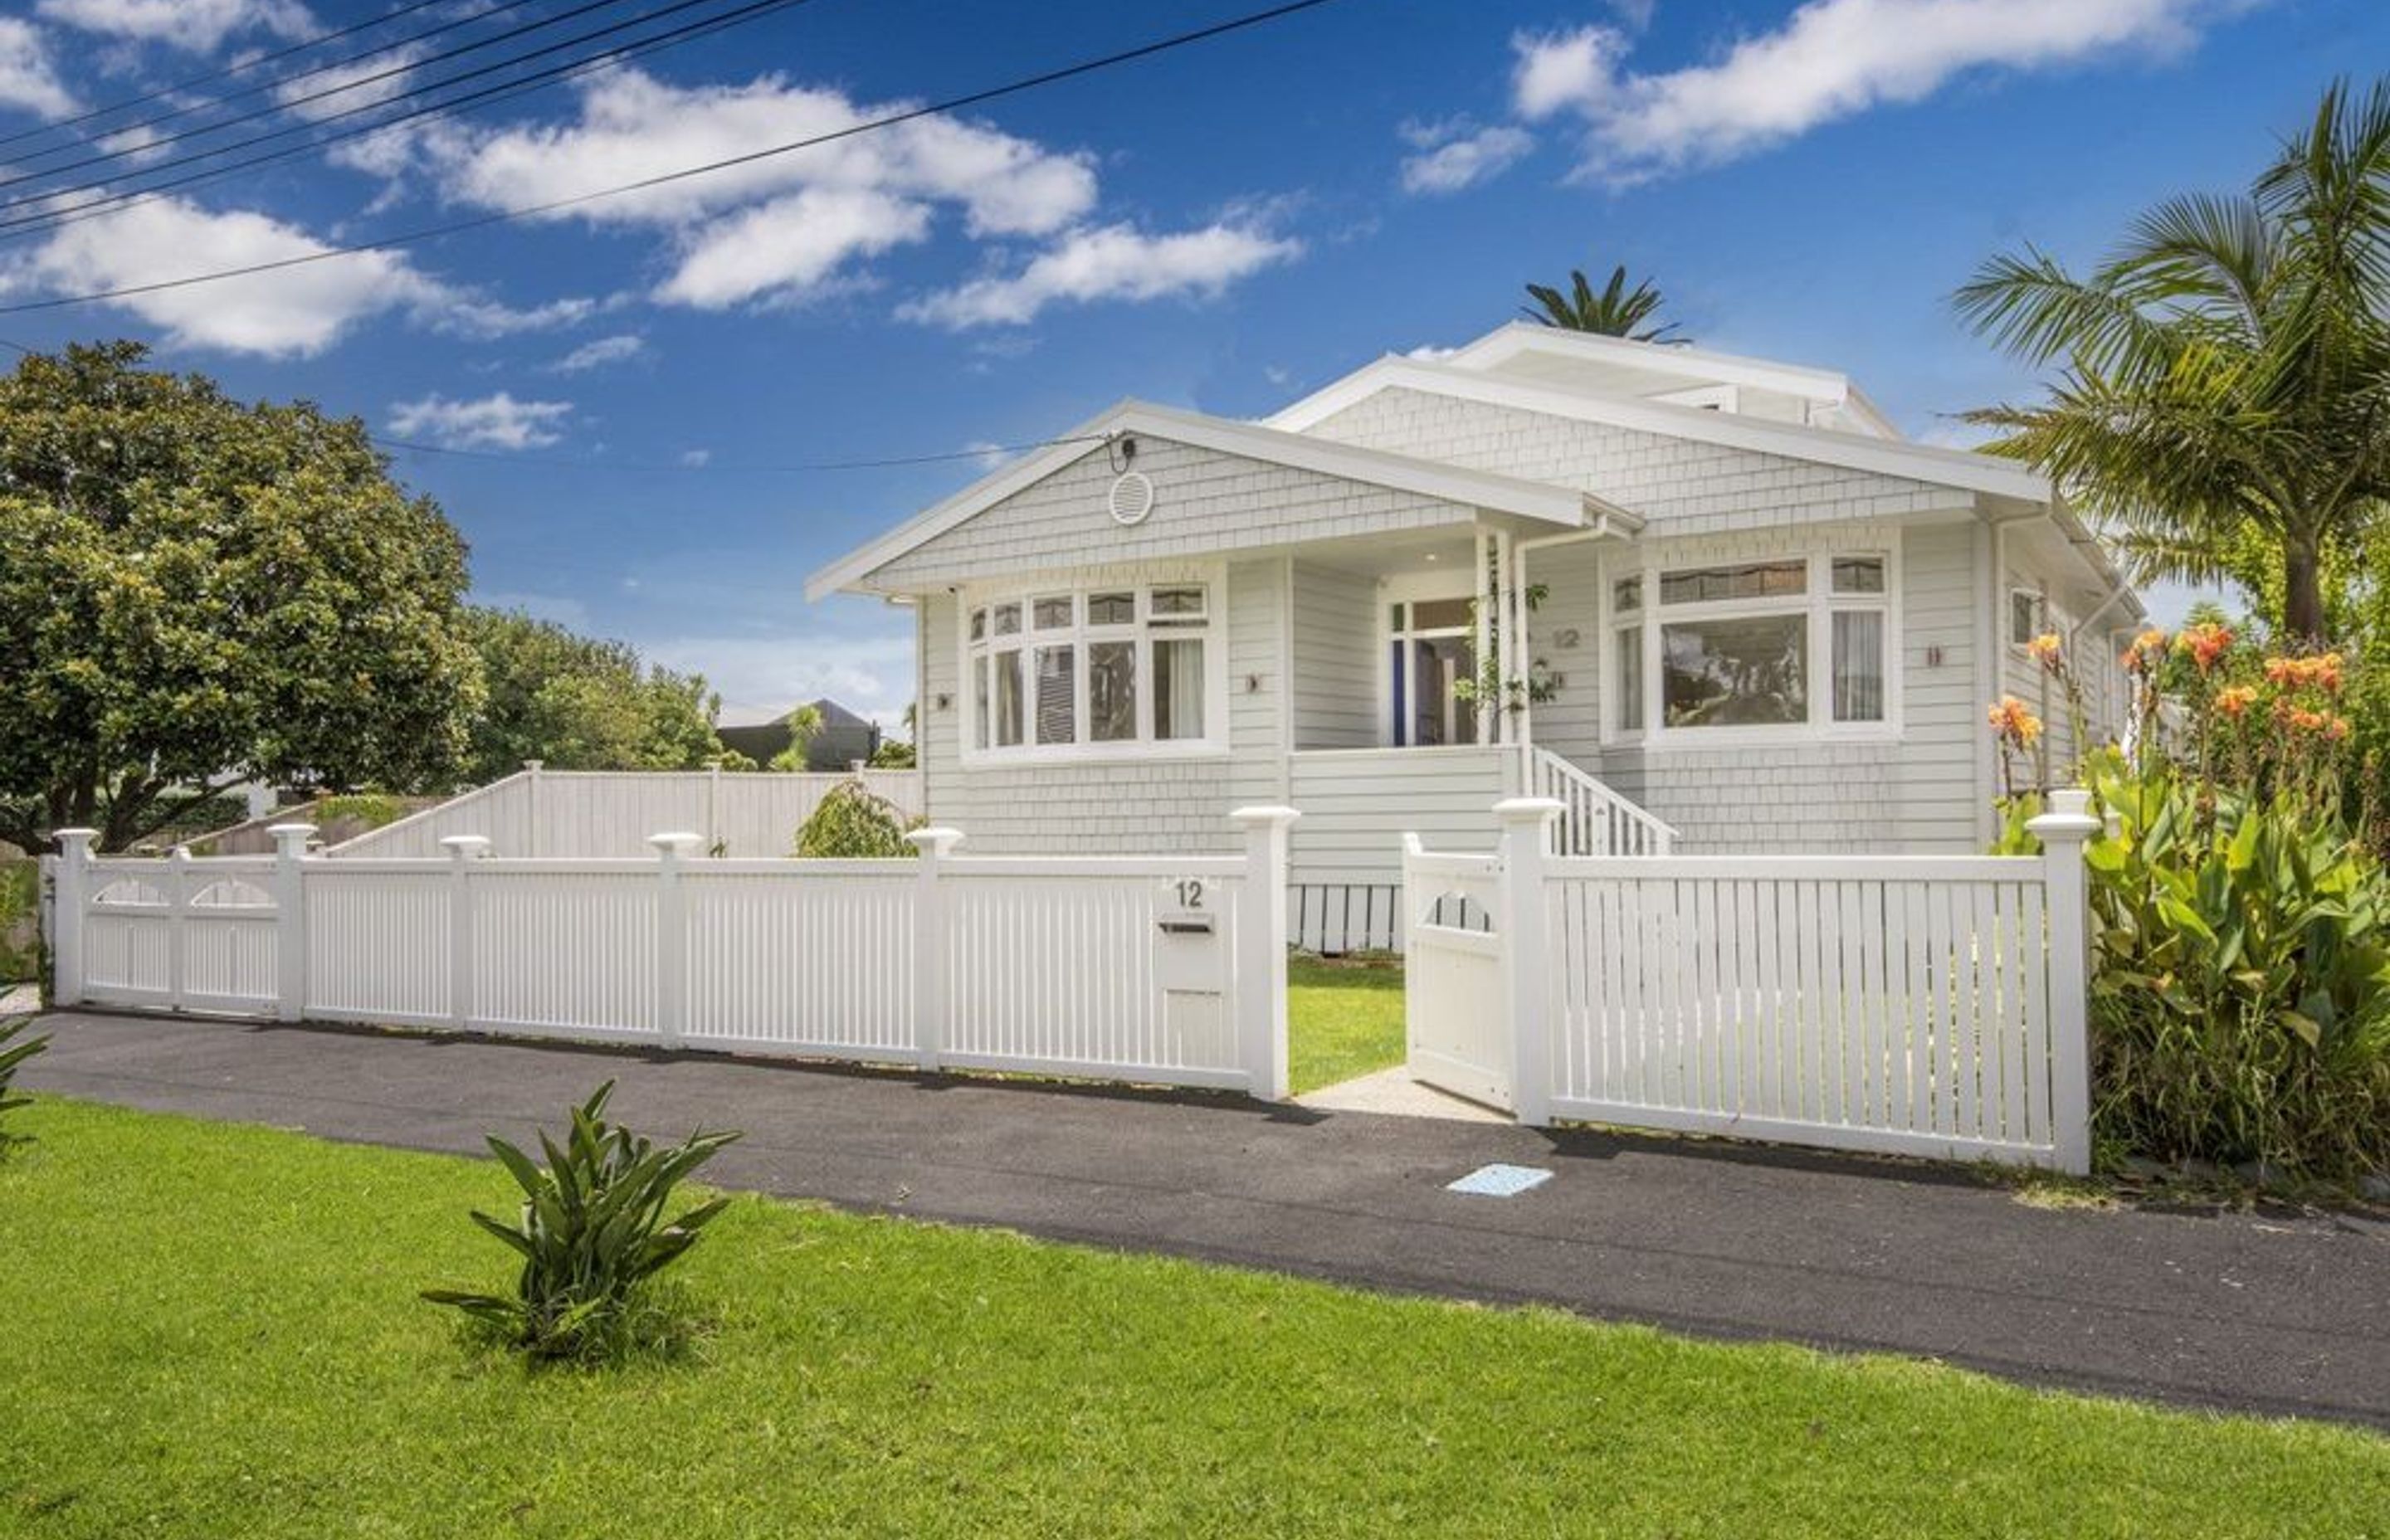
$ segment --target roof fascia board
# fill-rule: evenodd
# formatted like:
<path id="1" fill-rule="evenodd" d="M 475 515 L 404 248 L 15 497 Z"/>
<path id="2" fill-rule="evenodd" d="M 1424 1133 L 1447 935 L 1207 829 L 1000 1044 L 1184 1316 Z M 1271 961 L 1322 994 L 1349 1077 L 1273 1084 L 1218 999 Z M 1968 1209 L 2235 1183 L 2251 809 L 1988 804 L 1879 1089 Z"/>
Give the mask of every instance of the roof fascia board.
<path id="1" fill-rule="evenodd" d="M 1571 488 L 1514 478 L 1128 400 L 1072 431 L 1071 442 L 986 477 L 808 578 L 804 590 L 810 601 L 848 587 L 879 568 L 1097 450 L 1107 433 L 1137 433 L 1432 497 L 1573 529 L 1586 525 L 1595 510 L 1631 520 L 1635 517 Z"/>
<path id="2" fill-rule="evenodd" d="M 1491 367 L 1528 352 L 1581 356 L 1637 368 L 1777 391 L 1838 405 L 1845 401 L 1852 389 L 1847 378 L 1838 372 L 1679 345 L 1638 343 L 1574 332 L 1527 322 L 1513 322 L 1471 342 L 1440 362 L 1463 367 Z"/>
<path id="3" fill-rule="evenodd" d="M 1543 384 L 1506 380 L 1445 365 L 1389 357 L 1296 404 L 1270 419 L 1272 426 L 1299 431 L 1387 389 L 1400 388 L 1847 468 L 2041 503 L 2052 500 L 2049 482 L 2027 469 L 1989 456 L 1662 403 L 1624 400 Z"/>

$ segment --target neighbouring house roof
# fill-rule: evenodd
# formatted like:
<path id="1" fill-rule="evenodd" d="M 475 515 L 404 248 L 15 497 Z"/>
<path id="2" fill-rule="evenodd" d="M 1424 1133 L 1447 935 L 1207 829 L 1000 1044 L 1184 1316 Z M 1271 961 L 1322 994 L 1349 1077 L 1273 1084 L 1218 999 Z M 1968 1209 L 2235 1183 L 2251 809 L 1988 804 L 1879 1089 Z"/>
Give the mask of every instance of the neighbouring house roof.
<path id="1" fill-rule="evenodd" d="M 1384 451 L 1344 444 L 1270 427 L 1132 401 L 1124 402 L 1061 436 L 1053 446 L 981 480 L 811 576 L 804 590 L 811 600 L 843 589 L 864 587 L 868 574 L 1101 448 L 1111 437 L 1132 433 L 1405 492 L 1571 529 L 1588 527 L 1605 516 L 1621 531 L 1640 528 L 1640 519 L 1576 490 Z"/>
<path id="2" fill-rule="evenodd" d="M 876 745 L 878 728 L 872 722 L 826 697 L 810 703 L 821 715 L 823 726 L 808 745 L 808 768 L 840 769 L 854 759 L 868 758 Z M 716 727 L 716 738 L 725 746 L 763 764 L 791 746 L 793 734 L 786 715 L 769 722 Z"/>

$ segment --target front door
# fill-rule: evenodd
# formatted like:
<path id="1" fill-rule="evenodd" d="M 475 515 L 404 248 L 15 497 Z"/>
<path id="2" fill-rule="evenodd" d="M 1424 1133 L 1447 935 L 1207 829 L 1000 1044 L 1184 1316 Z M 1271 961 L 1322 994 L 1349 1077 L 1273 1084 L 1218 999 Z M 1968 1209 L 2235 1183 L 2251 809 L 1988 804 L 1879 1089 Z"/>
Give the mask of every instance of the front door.
<path id="1" fill-rule="evenodd" d="M 1474 674 L 1474 623 L 1470 598 L 1463 597 L 1411 599 L 1394 603 L 1389 612 L 1390 741 L 1395 747 L 1430 747 L 1477 742 L 1477 712 L 1471 687 Z"/>

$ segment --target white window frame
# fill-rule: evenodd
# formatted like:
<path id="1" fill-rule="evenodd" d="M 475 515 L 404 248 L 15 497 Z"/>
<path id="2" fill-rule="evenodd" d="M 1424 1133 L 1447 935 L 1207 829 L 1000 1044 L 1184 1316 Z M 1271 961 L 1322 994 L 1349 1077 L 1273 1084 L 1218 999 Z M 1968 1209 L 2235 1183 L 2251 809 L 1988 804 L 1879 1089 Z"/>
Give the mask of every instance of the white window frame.
<path id="1" fill-rule="evenodd" d="M 2025 651 L 2036 637 L 2052 632 L 2056 612 L 2046 590 L 2028 584 L 2011 584 L 2008 590 L 2007 600 L 2001 621 L 2003 635 L 2009 647 L 2020 652 Z M 2021 638 L 2016 635 L 2014 624 L 2017 600 L 2021 597 L 2029 598 L 2035 606 L 2036 622 L 2032 635 Z"/>
<path id="2" fill-rule="evenodd" d="M 1457 634 L 1474 642 L 1474 616 L 1458 628 L 1443 627 L 1396 632 L 1392 623 L 1391 610 L 1396 604 L 1471 600 L 1471 575 L 1465 563 L 1444 572 L 1399 574 L 1382 581 L 1378 588 L 1376 611 L 1379 746 L 1407 750 L 1476 749 L 1485 746 L 1475 743 L 1427 746 L 1396 744 L 1396 733 L 1400 725 L 1393 698 L 1392 648 L 1396 635 L 1425 638 Z M 1415 671 L 1405 672 L 1406 708 L 1415 700 L 1417 680 Z"/>
<path id="3" fill-rule="evenodd" d="M 955 622 L 960 762 L 968 768 L 1060 763 L 1086 764 L 1219 757 L 1229 751 L 1227 667 L 1228 592 L 1224 565 L 1125 569 L 968 585 L 955 593 Z M 1204 641 L 1203 738 L 1162 739 L 1154 737 L 1153 642 L 1176 636 Z M 1137 648 L 1137 734 L 1134 739 L 1095 741 L 1089 734 L 1090 645 L 1132 640 Z M 980 746 L 976 668 L 983 655 L 1017 646 L 1022 656 L 1022 744 Z M 1034 651 L 1040 645 L 1073 648 L 1073 743 L 1036 743 Z M 1151 589 L 1199 586 L 1205 591 L 1205 614 L 1201 623 L 1156 624 L 1150 609 Z M 993 636 L 975 644 L 970 633 L 973 611 L 1011 603 L 1022 606 L 1022 630 L 998 648 Z M 1128 624 L 1091 625 L 1088 619 L 1088 597 L 1124 591 L 1137 594 L 1137 619 Z M 1034 601 L 1065 596 L 1072 600 L 1072 625 L 1041 631 L 1034 626 Z"/>
<path id="4" fill-rule="evenodd" d="M 1600 684 L 1602 738 L 1605 743 L 1687 751 L 1758 744 L 1897 741 L 1902 736 L 1902 678 L 1905 647 L 1901 621 L 1902 548 L 1897 531 L 1807 551 L 1648 550 L 1605 563 L 1600 575 Z M 1661 628 L 1667 622 L 1805 612 L 1807 639 L 1806 720 L 1796 723 L 1707 727 L 1666 726 Z M 1837 722 L 1832 715 L 1832 617 L 1837 611 L 1873 610 L 1883 614 L 1884 713 L 1882 722 Z M 1660 583 L 1664 572 L 1794 560 L 1806 562 L 1804 595 L 1673 604 L 1662 603 Z M 1618 632 L 1632 627 L 1641 632 L 1643 728 L 1623 728 L 1618 720 Z M 1831 585 L 1835 560 L 1872 557 L 1883 561 L 1884 589 L 1879 594 L 1834 594 Z M 1614 584 L 1631 576 L 1641 580 L 1640 610 L 1623 613 L 1615 610 Z"/>

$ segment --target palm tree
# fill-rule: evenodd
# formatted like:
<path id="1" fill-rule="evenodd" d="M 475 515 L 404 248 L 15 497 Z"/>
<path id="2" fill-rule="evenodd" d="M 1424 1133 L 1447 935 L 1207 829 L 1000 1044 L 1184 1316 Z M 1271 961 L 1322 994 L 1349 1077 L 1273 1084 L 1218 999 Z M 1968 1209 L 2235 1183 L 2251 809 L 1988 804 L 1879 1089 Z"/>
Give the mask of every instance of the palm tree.
<path id="1" fill-rule="evenodd" d="M 2311 123 L 2286 142 L 2244 195 L 2177 197 L 2143 212 L 2115 253 L 2084 277 L 2037 250 L 1992 258 L 1953 299 L 1961 316 L 2016 357 L 2061 368 L 2041 403 L 1970 412 L 1969 420 L 2005 430 L 1994 450 L 2032 462 L 2109 527 L 2137 577 L 2213 581 L 2235 576 L 2253 541 L 2274 553 L 2282 591 L 2281 622 L 2289 636 L 2317 641 L 2327 629 L 2321 570 L 2328 556 L 2347 556 L 2382 526 L 2390 491 L 2390 79 L 2358 99 L 2342 82 L 2326 91 Z"/>
<path id="2" fill-rule="evenodd" d="M 1539 323 L 1561 328 L 1652 343 L 1681 344 L 1690 340 L 1668 335 L 1680 329 L 1673 321 L 1638 333 L 1637 327 L 1651 318 L 1664 302 L 1649 279 L 1638 282 L 1631 291 L 1626 289 L 1626 268 L 1622 264 L 1615 267 L 1604 289 L 1596 295 L 1583 271 L 1572 270 L 1572 289 L 1568 293 L 1553 287 L 1531 284 L 1525 287 L 1536 304 L 1522 307 L 1522 314 Z"/>

